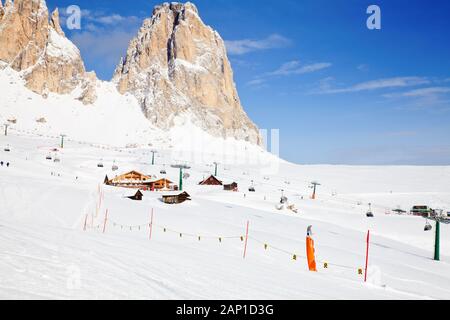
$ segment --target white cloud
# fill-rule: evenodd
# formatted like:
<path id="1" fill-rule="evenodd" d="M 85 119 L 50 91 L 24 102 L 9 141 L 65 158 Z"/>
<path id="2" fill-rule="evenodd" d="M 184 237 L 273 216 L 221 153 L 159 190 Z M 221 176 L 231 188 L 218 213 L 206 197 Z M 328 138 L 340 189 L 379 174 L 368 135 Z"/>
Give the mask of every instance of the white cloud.
<path id="1" fill-rule="evenodd" d="M 136 16 L 123 16 L 119 14 L 115 13 L 108 14 L 102 11 L 93 11 L 85 9 L 81 9 L 81 25 L 82 29 L 86 26 L 90 26 L 94 25 L 99 26 L 117 26 L 121 24 L 134 24 L 138 22 L 143 20 Z M 62 26 L 64 27 L 68 16 L 67 8 L 60 8 L 60 13 Z"/>
<path id="2" fill-rule="evenodd" d="M 295 60 L 282 64 L 277 70 L 260 75 L 256 77 L 251 81 L 247 82 L 247 86 L 258 87 L 264 87 L 267 83 L 267 79 L 273 77 L 296 75 L 311 73 L 328 68 L 333 64 L 329 63 L 317 63 L 302 65 L 299 61 Z"/>
<path id="3" fill-rule="evenodd" d="M 117 29 L 106 32 L 93 31 L 87 31 L 75 34 L 70 38 L 78 47 L 82 53 L 83 57 L 92 61 L 96 61 L 104 65 L 110 65 L 112 69 L 118 63 L 121 56 L 126 52 L 129 42 L 135 35 L 135 31 L 127 31 Z"/>
<path id="4" fill-rule="evenodd" d="M 266 80 L 261 78 L 257 78 L 253 80 L 247 82 L 246 85 L 251 87 L 258 88 L 262 87 L 266 84 Z"/>
<path id="5" fill-rule="evenodd" d="M 436 95 L 450 93 L 450 87 L 429 87 L 427 88 L 423 88 L 412 90 L 406 92 L 394 94 L 386 95 L 384 96 L 388 97 L 423 97 L 434 96 Z"/>
<path id="6" fill-rule="evenodd" d="M 427 78 L 421 77 L 395 77 L 393 78 L 387 78 L 374 80 L 360 83 L 349 87 L 343 88 L 338 88 L 332 89 L 322 90 L 318 93 L 326 94 L 347 93 L 353 92 L 372 91 L 382 89 L 396 88 L 417 86 L 431 83 Z"/>
<path id="7" fill-rule="evenodd" d="M 264 39 L 256 40 L 252 39 L 234 40 L 229 40 L 225 42 L 227 48 L 228 54 L 233 55 L 242 55 L 251 52 L 279 48 L 283 48 L 291 45 L 292 41 L 289 39 L 278 34 L 273 34 Z"/>
<path id="8" fill-rule="evenodd" d="M 302 66 L 299 61 L 292 61 L 285 63 L 278 69 L 274 71 L 269 73 L 269 75 L 278 76 L 285 76 L 295 74 L 303 74 L 315 72 L 324 69 L 328 68 L 333 64 L 329 63 L 316 63 Z"/>
<path id="9" fill-rule="evenodd" d="M 360 71 L 365 72 L 369 71 L 369 66 L 366 64 L 361 64 L 357 66 L 357 69 Z"/>

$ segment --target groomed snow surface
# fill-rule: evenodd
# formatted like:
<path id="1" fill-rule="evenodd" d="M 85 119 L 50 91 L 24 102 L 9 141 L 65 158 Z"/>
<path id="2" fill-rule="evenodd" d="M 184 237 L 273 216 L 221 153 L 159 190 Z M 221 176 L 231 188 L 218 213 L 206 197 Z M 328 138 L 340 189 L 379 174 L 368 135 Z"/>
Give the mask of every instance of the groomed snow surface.
<path id="1" fill-rule="evenodd" d="M 2 97 L 0 104 L 0 122 L 16 119 L 16 124 L 11 124 L 8 136 L 0 135 L 0 160 L 11 166 L 0 166 L 0 299 L 344 299 L 450 299 L 450 226 L 441 225 L 441 262 L 433 262 L 434 231 L 424 232 L 425 219 L 417 217 L 386 214 L 387 210 L 399 207 L 407 211 L 414 205 L 422 204 L 450 211 L 450 167 L 303 166 L 290 164 L 245 143 L 210 137 L 193 126 L 182 115 L 177 120 L 178 128 L 166 134 L 150 126 L 132 97 L 119 95 L 112 85 L 98 82 L 99 98 L 94 106 L 86 107 L 69 96 L 50 96 L 47 101 L 23 88 L 13 71 L 3 70 L 0 74 Z M 106 178 L 133 170 L 160 177 L 163 169 L 167 171 L 167 178 L 178 184 L 178 169 L 170 168 L 171 164 L 186 162 L 191 165 L 183 186 L 193 199 L 180 205 L 166 205 L 159 200 L 164 193 L 144 192 L 143 202 L 126 199 L 136 191 L 99 185 Z M 213 161 L 219 161 L 218 178 L 227 183 L 237 181 L 240 192 L 225 192 L 221 187 L 199 186 L 198 182 L 214 172 Z M 308 272 L 305 257 L 305 236 L 308 225 L 313 225 L 318 273 Z M 371 229 L 368 283 L 364 283 L 357 270 L 364 267 L 366 231 Z M 299 211 L 276 210 L 282 191 Z M 311 191 L 308 187 L 311 181 L 320 181 L 317 200 L 310 200 Z M 250 222 L 247 256 L 243 259 L 245 227 Z M 365 217 L 369 202 L 373 204 L 374 219 Z M 60 133 L 67 134 L 64 149 L 59 149 Z M 149 226 L 152 209 L 154 219 L 151 241 Z M 151 152 L 157 150 L 155 166 L 151 166 Z M 255 193 L 247 192 L 251 184 L 257 189 Z M 120 168 L 116 172 L 111 171 L 114 163 Z M 103 232 L 106 210 L 109 215 Z"/>
<path id="2" fill-rule="evenodd" d="M 198 182 L 215 170 L 210 163 L 193 163 L 183 188 L 192 196 L 192 201 L 177 205 L 166 205 L 160 201 L 161 193 L 145 191 L 142 203 L 126 199 L 136 191 L 102 186 L 103 199 L 99 194 L 98 186 L 106 174 L 110 177 L 133 169 L 161 177 L 160 170 L 165 169 L 170 180 L 178 183 L 178 170 L 170 167 L 172 152 L 157 153 L 156 166 L 151 166 L 149 149 L 124 149 L 84 144 L 68 140 L 64 149 L 56 153 L 61 162 L 46 160 L 47 155 L 55 156 L 50 150 L 58 147 L 59 139 L 40 137 L 11 130 L 8 137 L 2 136 L 0 159 L 11 164 L 0 169 L 0 298 L 63 299 L 67 298 L 181 299 L 450 299 L 449 255 L 450 251 L 450 229 L 442 225 L 442 262 L 432 261 L 434 232 L 423 232 L 425 220 L 420 217 L 385 215 L 386 207 L 394 208 L 399 205 L 406 209 L 417 203 L 449 207 L 450 167 L 360 167 L 304 166 L 280 163 L 279 172 L 264 176 L 256 165 L 219 165 L 219 178 L 227 182 L 238 181 L 240 192 L 226 192 L 220 187 L 198 186 Z M 305 233 L 308 225 L 313 225 L 319 269 L 317 273 L 308 272 L 305 257 Z M 370 256 L 369 281 L 366 285 L 356 269 L 364 266 L 365 238 L 368 228 L 372 231 Z M 283 188 L 290 202 L 298 208 L 298 213 L 275 210 L 281 194 Z M 322 183 L 315 201 L 309 199 L 308 182 L 317 179 Z M 239 237 L 244 235 L 247 220 L 250 224 L 247 258 L 243 259 L 243 244 Z M 365 215 L 368 201 L 373 203 L 375 218 L 369 220 Z M 154 224 L 150 241 L 148 225 L 152 208 L 154 213 Z M 106 232 L 102 233 L 105 213 L 108 208 Z M 253 179 L 256 193 L 246 192 Z M 120 168 L 115 174 L 111 170 L 114 161 Z M 329 269 L 323 269 L 323 261 L 329 263 Z M 8 144 L 11 152 L 2 151 Z M 87 213 L 87 230 L 83 231 Z M 104 168 L 96 167 L 101 160 Z"/>

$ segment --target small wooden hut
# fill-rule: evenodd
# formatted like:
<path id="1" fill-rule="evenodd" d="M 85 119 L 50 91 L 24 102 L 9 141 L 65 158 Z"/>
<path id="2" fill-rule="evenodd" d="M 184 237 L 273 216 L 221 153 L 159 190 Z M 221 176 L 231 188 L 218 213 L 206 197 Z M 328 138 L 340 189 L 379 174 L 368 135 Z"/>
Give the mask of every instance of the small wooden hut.
<path id="1" fill-rule="evenodd" d="M 230 191 L 237 192 L 238 190 L 238 184 L 235 182 L 234 182 L 230 184 L 225 184 L 224 186 L 224 190 L 226 191 Z"/>
<path id="2" fill-rule="evenodd" d="M 136 201 L 142 201 L 143 197 L 143 194 L 139 189 L 134 196 L 127 197 L 130 199 Z"/>
<path id="3" fill-rule="evenodd" d="M 211 176 L 204 180 L 199 183 L 199 185 L 206 185 L 221 186 L 223 185 L 222 181 L 218 180 L 215 176 L 211 175 Z"/>
<path id="4" fill-rule="evenodd" d="M 186 201 L 190 201 L 190 195 L 186 192 L 181 193 L 176 195 L 164 195 L 162 198 L 164 203 L 169 204 L 180 204 Z"/>

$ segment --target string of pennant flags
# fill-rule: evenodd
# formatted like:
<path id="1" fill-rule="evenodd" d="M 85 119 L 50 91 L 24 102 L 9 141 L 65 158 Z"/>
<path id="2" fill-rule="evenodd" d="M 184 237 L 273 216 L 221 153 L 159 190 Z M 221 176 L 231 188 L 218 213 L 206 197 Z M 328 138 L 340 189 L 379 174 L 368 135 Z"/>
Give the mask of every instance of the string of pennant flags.
<path id="1" fill-rule="evenodd" d="M 165 233 L 170 233 L 175 234 L 180 238 L 193 238 L 199 241 L 206 239 L 213 239 L 221 243 L 226 240 L 239 239 L 240 241 L 245 243 L 244 258 L 246 254 L 248 240 L 251 240 L 261 245 L 262 248 L 266 251 L 276 251 L 290 256 L 292 260 L 296 261 L 300 259 L 307 260 L 307 256 L 290 251 L 270 244 L 257 238 L 248 235 L 248 223 L 247 226 L 247 233 L 245 236 L 241 235 L 226 236 L 218 235 L 204 235 L 185 232 L 173 229 L 166 226 L 158 225 L 153 222 L 153 208 L 151 214 L 151 221 L 146 223 L 131 225 L 120 223 L 108 217 L 108 210 L 106 209 L 103 222 L 94 225 L 94 219 L 97 219 L 103 203 L 104 201 L 104 191 L 99 183 L 97 190 L 98 197 L 96 202 L 95 211 L 95 218 L 93 213 L 91 216 L 91 221 L 88 225 L 88 214 L 86 214 L 84 226 L 84 230 L 91 229 L 103 230 L 105 234 L 107 224 L 109 223 L 115 228 L 120 228 L 120 230 L 139 231 L 149 229 L 149 238 L 151 238 L 153 228 L 157 228 L 161 230 Z M 343 268 L 349 270 L 357 270 L 358 275 L 363 275 L 363 269 L 351 266 L 324 261 L 316 259 L 323 267 L 323 269 L 328 269 L 331 267 Z"/>
<path id="2" fill-rule="evenodd" d="M 89 225 L 85 223 L 84 230 L 91 229 L 96 229 L 98 230 L 103 229 L 103 233 L 105 233 L 107 223 L 111 223 L 114 228 L 131 232 L 149 230 L 151 238 L 152 229 L 157 228 L 163 232 L 177 235 L 180 239 L 187 238 L 197 239 L 200 243 L 200 241 L 209 239 L 219 241 L 217 242 L 222 243 L 226 240 L 240 240 L 240 242 L 245 242 L 245 252 L 247 248 L 247 241 L 251 240 L 261 245 L 261 246 L 266 252 L 273 251 L 279 252 L 291 257 L 292 260 L 297 261 L 301 259 L 303 260 L 307 260 L 306 255 L 296 253 L 273 245 L 266 241 L 261 240 L 252 236 L 236 235 L 227 236 L 217 235 L 204 235 L 191 233 L 173 229 L 166 226 L 155 224 L 152 221 L 147 223 L 132 225 L 123 224 L 111 219 L 107 218 L 107 210 L 105 216 L 105 220 L 101 223 Z M 336 267 L 351 270 L 356 270 L 358 275 L 363 275 L 363 269 L 341 264 L 333 263 L 318 259 L 317 262 L 321 264 L 324 269 L 329 269 L 332 267 Z"/>

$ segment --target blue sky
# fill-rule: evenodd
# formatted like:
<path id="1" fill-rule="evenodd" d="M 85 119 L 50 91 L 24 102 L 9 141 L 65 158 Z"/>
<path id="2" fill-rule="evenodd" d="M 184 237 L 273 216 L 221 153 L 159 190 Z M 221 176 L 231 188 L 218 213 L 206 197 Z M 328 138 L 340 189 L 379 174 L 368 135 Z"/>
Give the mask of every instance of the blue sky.
<path id="1" fill-rule="evenodd" d="M 280 129 L 280 151 L 283 158 L 299 163 L 450 165 L 450 1 L 436 0 L 432 2 L 399 0 L 380 1 L 348 0 L 301 0 L 269 1 L 200 0 L 194 1 L 204 22 L 216 29 L 226 41 L 239 93 L 245 110 L 261 129 Z M 125 1 L 121 0 L 71 1 L 46 0 L 49 8 L 77 5 L 83 10 L 82 29 L 75 31 L 66 30 L 68 36 L 79 46 L 88 69 L 95 70 L 100 78 L 109 79 L 121 55 L 125 53 L 128 43 L 158 1 L 144 0 Z M 382 30 L 368 30 L 366 8 L 374 3 L 381 8 Z"/>

